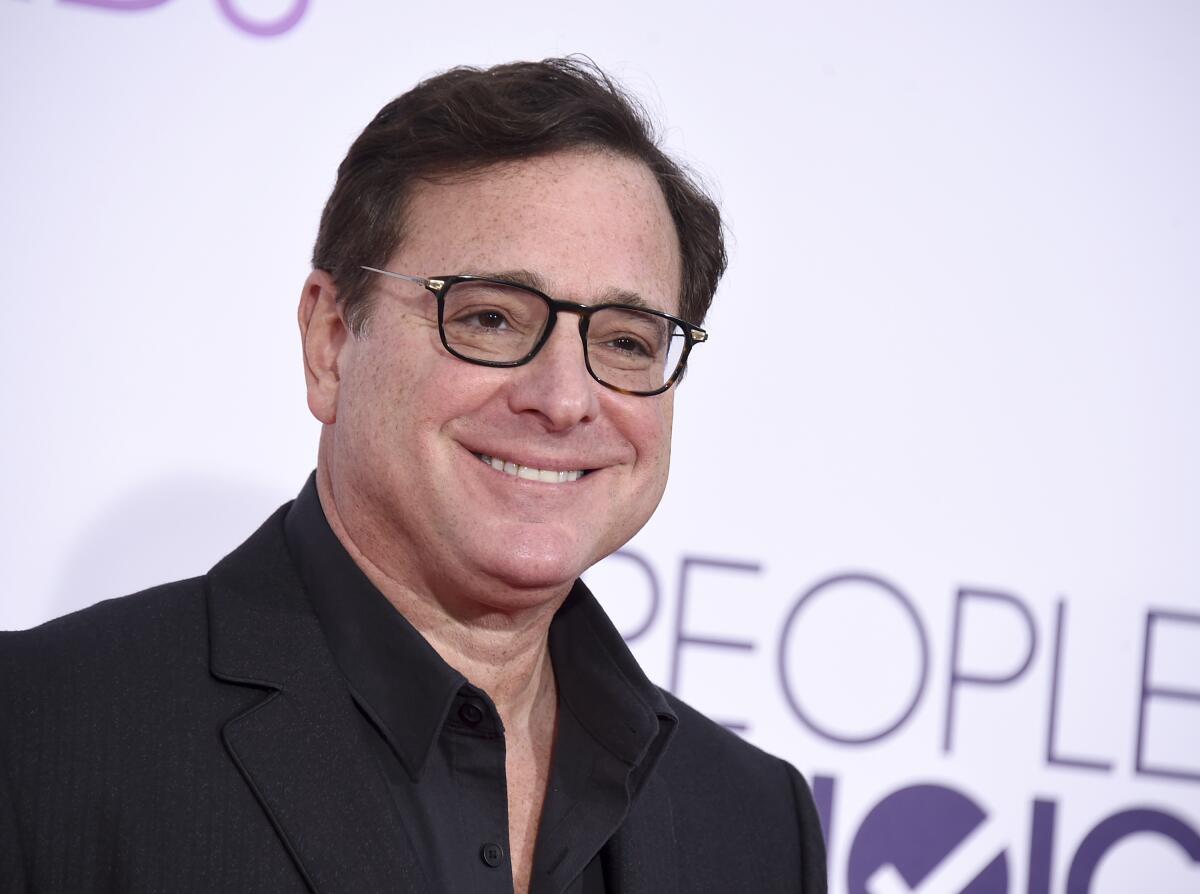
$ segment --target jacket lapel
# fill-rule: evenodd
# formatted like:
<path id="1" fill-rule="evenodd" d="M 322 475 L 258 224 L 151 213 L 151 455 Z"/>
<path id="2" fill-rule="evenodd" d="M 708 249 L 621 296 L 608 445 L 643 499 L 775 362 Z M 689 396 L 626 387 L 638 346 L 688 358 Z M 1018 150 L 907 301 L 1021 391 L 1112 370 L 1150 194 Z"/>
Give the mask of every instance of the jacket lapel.
<path id="1" fill-rule="evenodd" d="M 361 723 L 349 692 L 338 672 L 288 556 L 283 534 L 284 508 L 275 514 L 246 543 L 215 567 L 209 577 L 209 606 L 211 670 L 218 679 L 263 690 L 263 700 L 225 724 L 223 738 L 230 755 L 256 795 L 312 890 L 321 894 L 340 892 L 417 892 L 425 890 L 420 869 L 386 783 L 366 743 L 358 741 Z"/>
<path id="2" fill-rule="evenodd" d="M 678 889 L 674 822 L 670 798 L 665 782 L 656 774 L 652 774 L 639 794 L 621 828 L 606 846 L 604 870 L 608 890 L 617 894 L 677 894 Z"/>

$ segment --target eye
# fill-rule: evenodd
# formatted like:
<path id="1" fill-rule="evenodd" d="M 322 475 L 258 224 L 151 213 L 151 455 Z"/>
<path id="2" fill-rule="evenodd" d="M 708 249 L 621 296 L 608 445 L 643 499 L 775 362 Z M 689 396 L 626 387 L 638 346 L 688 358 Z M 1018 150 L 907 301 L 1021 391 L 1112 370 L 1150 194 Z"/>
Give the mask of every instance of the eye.
<path id="1" fill-rule="evenodd" d="M 668 326 L 665 320 L 637 309 L 616 306 L 599 309 L 593 314 L 589 328 L 589 345 L 597 354 L 607 356 L 608 360 L 599 360 L 628 368 L 632 364 L 643 365 L 653 362 L 661 356 L 669 337 Z"/>
<path id="2" fill-rule="evenodd" d="M 605 346 L 617 351 L 640 357 L 652 357 L 655 352 L 643 340 L 631 335 L 626 334 L 609 337 L 605 342 Z"/>
<path id="3" fill-rule="evenodd" d="M 546 319 L 547 309 L 541 300 L 519 288 L 499 283 L 469 281 L 457 284 L 446 295 L 443 301 L 445 326 L 462 337 L 482 336 L 493 337 L 515 335 L 527 337 L 538 332 Z"/>
<path id="4" fill-rule="evenodd" d="M 503 330 L 511 327 L 510 321 L 502 310 L 491 308 L 485 308 L 461 314 L 457 317 L 457 321 L 469 325 L 474 325 L 482 329 L 497 330 Z"/>

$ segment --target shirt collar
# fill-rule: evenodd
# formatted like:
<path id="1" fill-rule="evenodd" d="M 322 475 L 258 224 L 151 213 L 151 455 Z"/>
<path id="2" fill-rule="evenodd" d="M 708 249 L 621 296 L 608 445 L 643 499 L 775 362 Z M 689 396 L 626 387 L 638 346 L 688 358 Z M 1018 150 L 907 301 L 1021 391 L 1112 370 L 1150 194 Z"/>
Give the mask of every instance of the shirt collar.
<path id="1" fill-rule="evenodd" d="M 379 729 L 413 778 L 419 778 L 458 692 L 467 684 L 466 678 L 447 663 L 377 589 L 355 563 L 327 523 L 313 475 L 285 516 L 285 531 L 288 547 L 335 659 L 359 704 Z M 559 693 L 595 740 L 643 777 L 661 753 L 677 721 L 661 690 L 648 680 L 595 598 L 578 580 L 549 628 L 549 646 Z"/>
<path id="2" fill-rule="evenodd" d="M 335 659 L 357 701 L 386 738 L 410 775 L 419 777 L 435 739 L 465 678 L 449 666 L 379 591 L 354 562 L 328 524 L 317 493 L 314 474 L 309 479 L 285 517 L 285 531 L 288 547 Z"/>
<path id="3" fill-rule="evenodd" d="M 549 635 L 549 646 L 560 698 L 565 701 L 591 736 L 628 765 L 635 766 L 657 758 L 674 728 L 677 718 L 660 689 L 649 681 L 599 603 L 583 583 L 577 580 L 552 622 Z"/>

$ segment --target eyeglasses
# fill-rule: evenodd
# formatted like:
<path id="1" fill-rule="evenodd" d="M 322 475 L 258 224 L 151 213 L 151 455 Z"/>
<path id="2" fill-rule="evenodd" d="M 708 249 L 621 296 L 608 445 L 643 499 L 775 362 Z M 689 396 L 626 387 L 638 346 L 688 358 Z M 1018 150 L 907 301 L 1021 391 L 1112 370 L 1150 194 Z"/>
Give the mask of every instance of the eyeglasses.
<path id="1" fill-rule="evenodd" d="M 707 340 L 707 332 L 665 312 L 620 304 L 585 305 L 553 299 L 534 288 L 512 282 L 471 275 L 418 277 L 363 265 L 362 269 L 422 286 L 437 298 L 439 334 L 443 345 L 452 355 L 467 362 L 492 367 L 516 367 L 530 362 L 547 341 L 561 311 L 578 314 L 585 365 L 592 378 L 615 391 L 630 395 L 650 396 L 662 393 L 680 379 L 693 345 Z"/>

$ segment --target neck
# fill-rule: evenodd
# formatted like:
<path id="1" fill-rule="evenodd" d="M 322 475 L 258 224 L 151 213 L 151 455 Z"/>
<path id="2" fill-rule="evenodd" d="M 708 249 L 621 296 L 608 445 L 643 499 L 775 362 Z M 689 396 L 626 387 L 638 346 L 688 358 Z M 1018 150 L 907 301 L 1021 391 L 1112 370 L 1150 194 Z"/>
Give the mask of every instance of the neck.
<path id="1" fill-rule="evenodd" d="M 430 644 L 444 661 L 489 695 L 496 706 L 508 733 L 538 738 L 547 717 L 552 724 L 555 714 L 556 690 L 548 646 L 549 625 L 569 590 L 515 609 L 497 608 L 481 594 L 462 594 L 453 599 L 420 584 L 404 573 L 404 563 L 386 564 L 367 555 L 379 551 L 362 548 L 340 514 L 327 467 L 318 464 L 317 491 L 329 526 L 350 556 L 383 595 Z"/>

